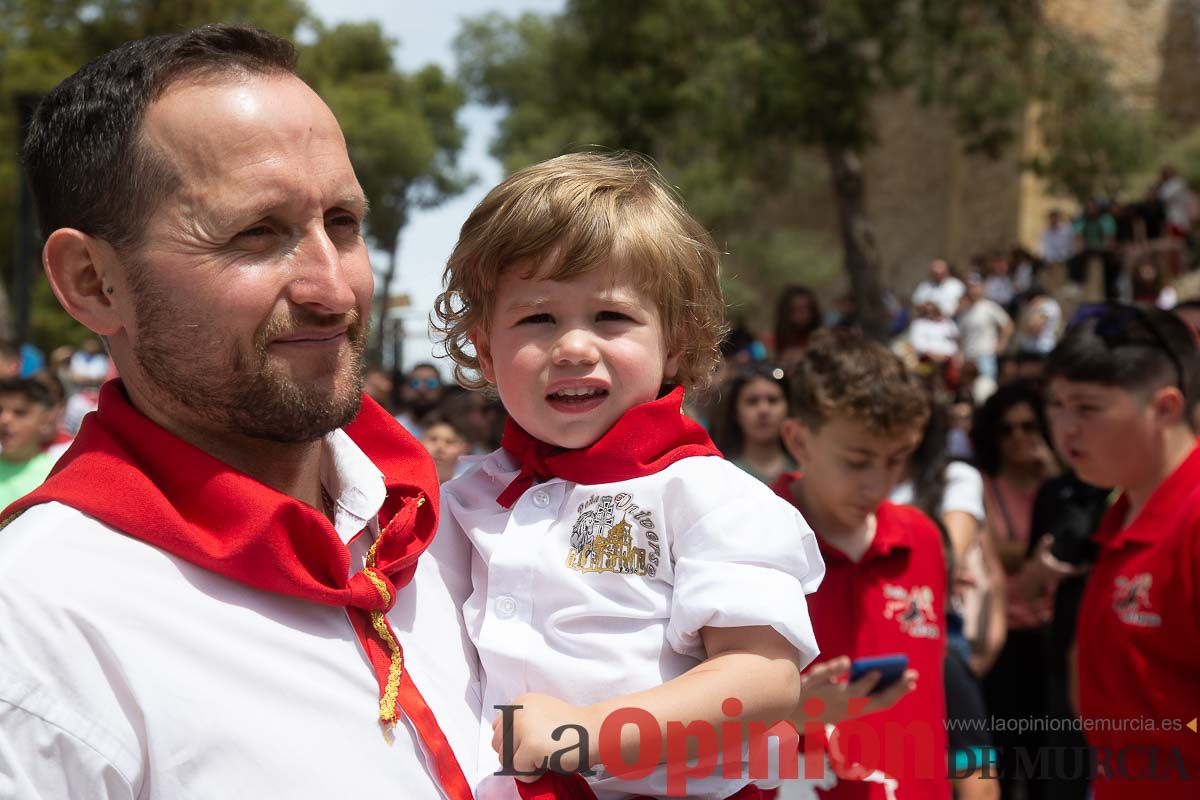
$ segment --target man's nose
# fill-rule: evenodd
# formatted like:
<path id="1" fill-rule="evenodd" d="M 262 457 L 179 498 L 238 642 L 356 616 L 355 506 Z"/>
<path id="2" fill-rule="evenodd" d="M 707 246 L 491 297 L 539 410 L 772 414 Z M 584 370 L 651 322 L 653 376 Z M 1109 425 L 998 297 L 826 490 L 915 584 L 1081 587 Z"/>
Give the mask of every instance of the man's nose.
<path id="1" fill-rule="evenodd" d="M 556 342 L 553 351 L 553 362 L 557 365 L 586 364 L 594 364 L 598 359 L 598 353 L 594 337 L 589 331 L 579 328 L 572 328 L 563 332 Z"/>
<path id="2" fill-rule="evenodd" d="M 294 254 L 296 260 L 294 277 L 289 286 L 289 297 L 295 304 L 317 307 L 326 313 L 335 314 L 345 314 L 357 308 L 357 299 L 350 277 L 351 266 L 346 254 L 336 246 L 323 225 L 308 231 Z"/>

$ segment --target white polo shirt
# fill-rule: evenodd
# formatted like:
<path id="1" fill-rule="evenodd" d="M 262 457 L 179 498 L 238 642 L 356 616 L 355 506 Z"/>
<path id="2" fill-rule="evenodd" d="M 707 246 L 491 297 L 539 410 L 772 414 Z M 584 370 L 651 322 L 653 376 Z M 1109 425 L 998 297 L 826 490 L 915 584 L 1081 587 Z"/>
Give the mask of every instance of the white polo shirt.
<path id="1" fill-rule="evenodd" d="M 55 503 L 34 506 L 0 533 L 0 798 L 187 800 L 377 798 L 439 799 L 442 795 L 414 732 L 403 720 L 388 738 L 378 720 L 378 684 L 344 610 L 252 589 L 121 534 L 70 507 Z M 477 660 L 463 630 L 459 608 L 469 592 L 469 548 L 459 537 L 438 536 L 419 562 L 414 580 L 400 591 L 389 619 L 405 653 L 405 668 L 433 710 L 468 777 L 476 770 L 479 710 Z M 321 480 L 337 504 L 335 527 L 345 542 L 353 539 L 351 571 L 357 571 L 377 530 L 376 517 L 385 496 L 382 475 L 342 430 L 328 435 Z"/>
<path id="2" fill-rule="evenodd" d="M 508 510 L 496 504 L 496 497 L 518 474 L 518 463 L 504 450 L 474 460 L 463 474 L 443 486 L 442 535 L 451 536 L 453 524 L 461 527 L 474 546 L 471 595 L 463 616 L 484 668 L 479 798 L 514 797 L 513 778 L 491 775 L 501 767 L 490 745 L 495 708 L 526 692 L 544 693 L 574 704 L 589 704 L 658 686 L 688 671 L 704 658 L 701 628 L 771 625 L 797 647 L 805 665 L 818 654 L 804 596 L 817 588 L 825 570 L 813 532 L 794 508 L 740 469 L 717 457 L 686 457 L 654 475 L 613 483 L 583 486 L 555 478 L 532 487 Z M 626 794 L 666 795 L 666 770 L 660 769 L 641 782 L 620 781 L 610 776 L 591 780 L 601 800 Z M 727 797 L 747 782 L 712 778 L 688 783 L 688 797 Z"/>

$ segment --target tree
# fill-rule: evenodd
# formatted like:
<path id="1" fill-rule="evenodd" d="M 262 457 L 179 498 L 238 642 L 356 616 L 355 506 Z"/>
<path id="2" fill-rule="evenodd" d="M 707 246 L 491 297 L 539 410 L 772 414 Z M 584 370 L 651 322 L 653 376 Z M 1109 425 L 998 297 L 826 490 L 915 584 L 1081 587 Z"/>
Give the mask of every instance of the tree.
<path id="1" fill-rule="evenodd" d="M 437 66 L 428 66 L 408 76 L 397 72 L 391 55 L 396 43 L 386 37 L 376 23 L 344 24 L 330 30 L 319 29 L 319 39 L 304 52 L 301 69 L 327 101 L 344 128 L 353 165 L 371 206 L 366 232 L 378 248 L 389 254 L 377 299 L 379 324 L 372 342 L 372 359 L 377 360 L 382 350 L 383 321 L 397 267 L 399 238 L 414 209 L 434 207 L 464 190 L 473 178 L 460 170 L 457 161 L 466 135 L 456 116 L 465 102 L 465 91 Z"/>
<path id="2" fill-rule="evenodd" d="M 1111 79 L 1112 67 L 1091 43 L 1052 33 L 1046 36 L 1046 48 L 1041 60 L 1038 123 L 1045 151 L 1031 162 L 1033 170 L 1046 179 L 1053 191 L 1069 194 L 1081 203 L 1100 196 L 1117 197 L 1127 188 L 1130 178 L 1149 165 L 1156 154 L 1157 125 L 1153 115 L 1136 107 L 1114 87 Z"/>
<path id="3" fill-rule="evenodd" d="M 44 348 L 77 343 L 91 334 L 62 311 L 44 279 L 35 251 L 28 261 L 17 264 L 15 238 L 19 221 L 16 204 L 20 176 L 16 156 L 21 145 L 16 102 L 25 97 L 39 98 L 88 61 L 130 39 L 179 30 L 217 20 L 252 24 L 291 38 L 308 22 L 306 5 L 299 0 L 186 0 L 167 4 L 153 0 L 0 0 L 0 221 L 0 273 L 3 277 L 0 294 L 22 271 L 33 279 L 29 298 L 13 297 L 13 303 L 29 302 L 32 307 L 30 339 Z M 5 317 L 8 311 L 6 298 L 0 297 Z M 36 231 L 30 230 L 25 233 L 37 241 Z"/>
<path id="4" fill-rule="evenodd" d="M 888 93 L 911 90 L 923 100 L 948 108 L 970 149 L 995 155 L 1015 136 L 1030 92 L 1029 70 L 1038 18 L 1036 0 L 997 3 L 986 0 L 837 0 L 650 0 L 618 2 L 570 0 L 561 16 L 508 19 L 494 15 L 468 22 L 458 42 L 463 77 L 484 101 L 509 109 L 494 149 L 509 165 L 588 144 L 637 149 L 674 166 L 712 158 L 731 187 L 752 183 L 755 193 L 787 185 L 797 150 L 817 153 L 827 166 L 842 243 L 844 265 L 865 329 L 881 338 L 886 331 L 880 259 L 866 212 L 862 157 L 875 141 L 874 101 Z"/>
<path id="5" fill-rule="evenodd" d="M 44 94 L 84 63 L 132 38 L 181 30 L 214 21 L 253 24 L 290 39 L 312 42 L 299 48 L 300 69 L 340 118 L 354 166 L 372 207 L 366 230 L 368 238 L 391 255 L 382 282 L 381 305 L 385 303 L 395 271 L 397 243 L 413 209 L 434 206 L 463 189 L 469 179 L 456 168 L 465 133 L 455 118 L 464 101 L 464 91 L 437 67 L 427 67 L 408 75 L 395 68 L 392 52 L 397 43 L 386 38 L 376 24 L 339 26 L 328 31 L 310 16 L 302 0 L 188 0 L 170 3 L 147 0 L 0 0 L 0 220 L 16 219 L 15 199 L 19 173 L 14 156 L 19 146 L 14 97 Z M 88 334 L 60 309 L 36 266 L 21 265 L 33 269 L 33 341 L 45 347 L 76 342 Z M 6 255 L 14 252 L 13 229 L 0 225 L 0 264 L 4 264 L 4 284 L 11 286 L 16 269 Z"/>

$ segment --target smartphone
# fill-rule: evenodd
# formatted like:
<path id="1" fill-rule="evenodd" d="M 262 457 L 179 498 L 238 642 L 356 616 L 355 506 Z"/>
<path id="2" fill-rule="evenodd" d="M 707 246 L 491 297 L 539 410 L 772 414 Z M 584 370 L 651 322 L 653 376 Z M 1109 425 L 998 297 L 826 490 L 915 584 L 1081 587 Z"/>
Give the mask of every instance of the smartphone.
<path id="1" fill-rule="evenodd" d="M 850 682 L 856 681 L 868 673 L 874 671 L 879 672 L 881 676 L 879 681 L 872 690 L 871 695 L 876 694 L 888 688 L 901 679 L 908 665 L 908 657 L 904 654 L 889 654 L 853 660 L 851 664 L 850 675 Z"/>

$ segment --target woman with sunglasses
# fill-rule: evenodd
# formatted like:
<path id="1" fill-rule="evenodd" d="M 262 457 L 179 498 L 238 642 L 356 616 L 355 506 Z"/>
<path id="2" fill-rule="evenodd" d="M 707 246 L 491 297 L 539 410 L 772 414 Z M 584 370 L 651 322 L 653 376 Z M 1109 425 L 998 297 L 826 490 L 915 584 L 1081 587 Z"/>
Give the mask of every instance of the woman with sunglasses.
<path id="1" fill-rule="evenodd" d="M 1184 322 L 1159 309 L 1110 304 L 1086 310 L 1046 362 L 1048 412 L 1057 450 L 1082 479 L 1091 485 L 1120 487 L 1120 497 L 1108 510 L 1093 538 L 1099 549 L 1080 607 L 1075 662 L 1078 678 L 1078 705 L 1086 736 L 1097 754 L 1096 800 L 1135 798 L 1151 791 L 1156 799 L 1195 798 L 1200 781 L 1200 739 L 1194 718 L 1200 713 L 1200 453 L 1191 420 L 1198 388 L 1196 343 Z"/>
<path id="2" fill-rule="evenodd" d="M 977 412 L 971 435 L 977 466 L 984 475 L 984 501 L 989 539 L 1007 577 L 1005 611 L 1007 639 L 982 683 L 989 712 L 1015 718 L 1040 718 L 1046 714 L 1045 687 L 1048 659 L 1047 626 L 1051 618 L 1051 601 L 1046 593 L 1027 601 L 1014 597 L 1010 587 L 1030 554 L 1034 502 L 1043 483 L 1057 474 L 1059 465 L 1050 448 L 1040 389 L 1033 381 L 1018 381 L 1002 385 Z M 993 731 L 994 742 L 999 748 L 1002 797 L 1012 796 L 1019 781 L 1017 750 L 1033 754 L 1045 743 L 1040 733 L 1006 729 Z M 1046 796 L 1036 780 L 1025 783 L 1027 796 L 1036 799 Z"/>

